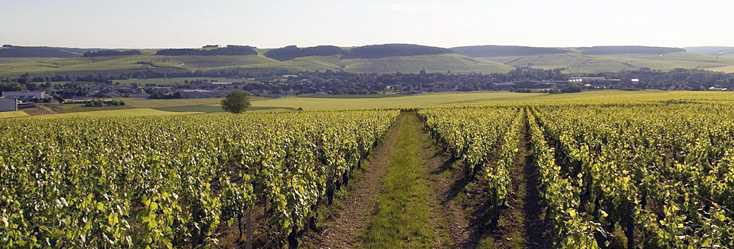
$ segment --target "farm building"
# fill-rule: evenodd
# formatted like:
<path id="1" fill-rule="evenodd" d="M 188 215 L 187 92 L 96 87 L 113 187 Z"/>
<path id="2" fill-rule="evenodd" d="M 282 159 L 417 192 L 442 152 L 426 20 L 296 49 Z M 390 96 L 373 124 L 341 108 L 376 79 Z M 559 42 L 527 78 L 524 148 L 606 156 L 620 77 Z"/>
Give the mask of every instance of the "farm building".
<path id="1" fill-rule="evenodd" d="M 218 90 L 193 89 L 187 89 L 185 90 L 181 90 L 180 92 L 184 99 L 185 98 L 219 98 L 223 97 L 227 95 L 228 91 Z"/>
<path id="2" fill-rule="evenodd" d="M 15 111 L 17 111 L 18 110 L 17 105 L 17 100 L 13 98 L 0 98 L 0 112 Z"/>
<path id="3" fill-rule="evenodd" d="M 729 90 L 727 88 L 717 87 L 711 87 L 707 89 L 709 90 L 707 91 L 725 91 Z"/>
<path id="4" fill-rule="evenodd" d="M 611 79 L 604 77 L 570 77 L 568 81 L 568 82 L 573 83 L 597 83 L 616 82 L 621 82 L 621 80 L 619 79 Z"/>
<path id="5" fill-rule="evenodd" d="M 17 99 L 23 101 L 29 101 L 35 99 L 43 99 L 47 97 L 48 97 L 45 91 L 6 91 L 2 93 L 2 97 L 8 99 L 8 98 L 12 98 Z"/>
<path id="6" fill-rule="evenodd" d="M 94 98 L 93 97 L 79 96 L 75 96 L 70 99 L 67 99 L 63 102 L 66 103 L 83 103 L 85 102 L 94 100 Z"/>

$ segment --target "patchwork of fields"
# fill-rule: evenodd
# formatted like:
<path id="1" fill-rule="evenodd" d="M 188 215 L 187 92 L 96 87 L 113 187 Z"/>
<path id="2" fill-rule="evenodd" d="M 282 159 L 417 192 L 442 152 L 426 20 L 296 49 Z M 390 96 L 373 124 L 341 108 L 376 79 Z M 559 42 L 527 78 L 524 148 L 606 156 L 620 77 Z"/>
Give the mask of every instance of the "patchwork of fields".
<path id="1" fill-rule="evenodd" d="M 342 71 L 354 73 L 418 73 L 422 70 L 431 73 L 506 73 L 517 67 L 531 67 L 543 69 L 563 68 L 565 73 L 587 73 L 614 72 L 647 68 L 666 71 L 678 68 L 697 69 L 706 69 L 716 71 L 731 72 L 731 67 L 734 63 L 734 55 L 713 55 L 682 52 L 659 54 L 587 54 L 571 51 L 555 54 L 540 54 L 482 57 L 475 57 L 454 53 L 430 55 L 398 56 L 364 59 L 344 58 L 340 55 L 300 57 L 282 62 L 262 55 L 268 49 L 260 49 L 259 55 L 237 56 L 169 56 L 155 55 L 150 51 L 144 51 L 143 55 L 127 56 L 83 57 L 65 58 L 0 58 L 0 76 L 15 77 L 25 73 L 33 75 L 63 75 L 78 76 L 95 75 L 102 72 L 112 75 L 150 70 L 165 73 L 176 73 L 230 69 L 235 69 L 256 72 L 283 72 Z"/>

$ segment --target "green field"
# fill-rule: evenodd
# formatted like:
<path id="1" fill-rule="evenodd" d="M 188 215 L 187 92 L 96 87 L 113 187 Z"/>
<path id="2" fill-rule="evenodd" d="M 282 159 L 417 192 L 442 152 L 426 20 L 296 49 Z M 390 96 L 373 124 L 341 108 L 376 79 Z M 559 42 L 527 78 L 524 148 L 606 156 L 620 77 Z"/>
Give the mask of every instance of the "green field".
<path id="1" fill-rule="evenodd" d="M 503 92 L 464 92 L 460 93 L 444 93 L 409 95 L 376 95 L 289 97 L 270 99 L 272 98 L 251 97 L 251 107 L 247 110 L 254 111 L 293 111 L 299 108 L 306 110 L 335 110 L 389 108 L 411 108 L 450 104 L 456 104 L 477 101 L 498 101 L 504 99 L 510 100 L 532 96 L 538 96 L 546 94 L 534 94 Z M 86 116 L 114 116 L 117 112 L 122 116 L 129 116 L 141 110 L 141 115 L 151 115 L 153 110 L 160 114 L 204 113 L 219 112 L 223 111 L 220 106 L 221 99 L 217 98 L 191 99 L 147 99 L 121 98 L 127 105 L 121 106 L 86 107 L 81 104 L 64 104 L 51 109 L 64 114 L 47 115 L 44 117 Z"/>
<path id="2" fill-rule="evenodd" d="M 365 73 L 387 73 L 396 72 L 417 73 L 424 69 L 429 73 L 433 73 L 437 72 L 444 73 L 448 71 L 455 73 L 487 73 L 496 72 L 505 73 L 511 71 L 514 67 L 478 58 L 473 58 L 455 54 L 443 54 L 441 55 L 407 56 L 408 57 L 390 57 L 375 59 L 350 59 L 342 60 L 339 64 L 344 66 L 344 70 L 348 72 Z"/>
<path id="3" fill-rule="evenodd" d="M 342 71 L 356 73 L 417 73 L 424 69 L 428 72 L 479 73 L 505 73 L 516 67 L 528 66 L 545 69 L 566 68 L 565 73 L 585 73 L 612 72 L 637 69 L 643 67 L 662 70 L 669 70 L 677 68 L 697 68 L 728 72 L 734 72 L 734 56 L 718 56 L 690 53 L 672 53 L 660 55 L 629 54 L 607 55 L 589 55 L 573 52 L 562 54 L 547 54 L 524 56 L 490 57 L 474 58 L 457 54 L 450 54 L 388 57 L 373 59 L 342 59 L 341 55 L 303 57 L 285 61 L 279 61 L 262 56 L 265 49 L 260 49 L 260 55 L 242 56 L 158 56 L 146 52 L 142 55 L 134 56 L 59 58 L 0 58 L 0 76 L 14 77 L 24 73 L 35 75 L 46 75 L 63 74 L 73 76 L 84 76 L 102 72 L 114 74 L 144 70 L 153 70 L 169 73 L 213 70 L 235 68 L 257 71 L 287 71 L 291 72 L 306 71 Z M 152 79 L 150 80 L 120 80 L 119 83 L 147 83 L 168 84 L 183 83 L 183 79 Z"/>
<path id="4" fill-rule="evenodd" d="M 565 54 L 549 54 L 526 56 L 492 57 L 484 57 L 484 59 L 512 66 L 523 67 L 527 66 L 544 69 L 566 68 L 565 73 L 587 73 L 614 72 L 624 70 L 635 70 L 643 67 L 660 70 L 669 70 L 677 68 L 706 69 L 717 71 L 732 71 L 731 65 L 734 65 L 734 57 L 705 55 L 690 53 L 674 53 L 659 55 L 626 54 L 618 55 L 591 55 L 571 53 Z"/>
<path id="5" fill-rule="evenodd" d="M 141 108 L 148 108 L 161 110 L 167 108 L 177 108 L 178 111 L 195 112 L 213 112 L 211 111 L 206 111 L 196 110 L 196 108 L 205 107 L 218 106 L 221 100 L 220 98 L 185 99 L 151 99 L 129 98 L 115 98 L 115 100 L 121 100 L 125 102 L 125 106 L 113 106 L 91 107 L 86 106 L 83 104 L 73 104 L 47 105 L 53 110 L 59 113 L 89 112 L 100 111 L 121 110 Z M 252 99 L 255 100 L 259 98 L 255 97 Z M 218 111 L 222 111 L 220 107 Z"/>
<path id="6" fill-rule="evenodd" d="M 726 66 L 719 67 L 713 68 L 710 69 L 714 71 L 719 71 L 729 73 L 734 73 L 734 65 L 730 65 Z"/>
<path id="7" fill-rule="evenodd" d="M 336 110 L 390 108 L 415 108 L 437 106 L 489 105 L 559 104 L 580 103 L 594 104 L 613 103 L 663 102 L 671 100 L 705 102 L 734 102 L 734 93 L 726 92 L 666 91 L 653 90 L 639 91 L 609 91 L 590 91 L 578 93 L 562 94 L 495 92 L 432 93 L 413 95 L 396 95 L 314 96 L 274 98 L 252 97 L 250 111 L 294 111 L 299 108 L 306 110 Z M 158 100 L 146 99 L 122 98 L 126 106 L 85 107 L 81 104 L 66 104 L 51 108 L 60 114 L 45 115 L 44 117 L 97 116 L 123 116 L 185 114 L 222 112 L 219 98 Z M 0 118 L 19 117 L 26 112 L 20 111 L 12 114 L 4 113 Z"/>
<path id="8" fill-rule="evenodd" d="M 419 56 L 390 57 L 377 59 L 348 59 L 342 60 L 340 56 L 322 56 L 304 57 L 282 62 L 261 55 L 245 56 L 161 56 L 146 54 L 137 56 L 58 58 L 0 58 L 0 76 L 17 76 L 24 73 L 35 75 L 67 74 L 73 76 L 82 76 L 104 72 L 113 74 L 143 70 L 153 70 L 170 73 L 203 70 L 211 70 L 232 68 L 249 69 L 256 71 L 322 71 L 329 70 L 359 73 L 386 73 L 393 72 L 418 73 L 424 68 L 430 72 L 448 72 L 465 73 L 478 72 L 485 73 L 510 71 L 512 67 L 491 61 L 454 54 Z M 133 80 L 126 83 L 137 82 Z"/>
<path id="9" fill-rule="evenodd" d="M 12 118 L 29 116 L 26 112 L 22 111 L 12 111 L 8 112 L 0 112 L 0 119 L 7 118 Z"/>
<path id="10" fill-rule="evenodd" d="M 253 107 L 271 107 L 295 109 L 302 108 L 305 110 L 330 110 L 353 109 L 392 108 L 406 108 L 423 107 L 437 105 L 467 102 L 471 101 L 509 99 L 543 94 L 528 94 L 505 92 L 467 92 L 465 93 L 447 93 L 425 94 L 384 98 L 365 97 L 359 98 L 332 98 L 310 97 L 290 97 L 252 101 Z"/>
<path id="11" fill-rule="evenodd" d="M 50 109 L 58 113 L 67 113 L 82 112 L 99 111 L 115 110 L 128 109 L 132 108 L 128 106 L 110 106 L 94 107 L 86 106 L 80 103 L 78 104 L 71 104 L 51 105 L 47 105 Z"/>
<path id="12" fill-rule="evenodd" d="M 711 92 L 689 91 L 662 91 L 658 90 L 630 91 L 604 90 L 606 91 L 591 91 L 567 94 L 546 94 L 534 96 L 525 96 L 492 100 L 479 100 L 468 102 L 477 105 L 502 105 L 535 104 L 555 105 L 584 103 L 582 104 L 600 104 L 623 103 L 647 103 L 671 101 L 714 102 L 731 103 L 734 99 L 734 93 L 730 92 Z"/>
<path id="13" fill-rule="evenodd" d="M 147 116 L 154 116 L 175 115 L 196 114 L 202 112 L 176 112 L 164 111 L 148 108 L 134 108 L 136 109 L 113 110 L 104 110 L 98 111 L 80 112 L 64 113 L 48 115 L 33 116 L 28 118 L 57 118 L 80 117 L 124 117 Z"/>

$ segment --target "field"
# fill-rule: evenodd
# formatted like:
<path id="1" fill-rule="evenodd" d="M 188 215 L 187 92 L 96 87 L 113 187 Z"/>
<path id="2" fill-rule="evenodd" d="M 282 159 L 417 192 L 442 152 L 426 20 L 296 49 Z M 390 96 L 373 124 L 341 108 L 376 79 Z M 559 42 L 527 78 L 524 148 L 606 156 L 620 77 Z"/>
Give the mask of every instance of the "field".
<path id="1" fill-rule="evenodd" d="M 512 67 L 490 61 L 453 54 L 441 55 L 392 57 L 377 59 L 343 59 L 339 56 L 320 56 L 304 57 L 282 62 L 260 55 L 244 56 L 161 56 L 144 54 L 139 56 L 96 57 L 92 58 L 79 57 L 75 58 L 0 58 L 0 76 L 16 76 L 26 73 L 33 75 L 40 75 L 67 74 L 73 76 L 84 76 L 101 72 L 116 73 L 130 72 L 138 70 L 149 69 L 169 73 L 202 70 L 211 70 L 231 68 L 249 69 L 253 71 L 324 71 L 329 70 L 362 73 L 382 73 L 393 72 L 418 73 L 424 68 L 430 72 L 450 72 L 465 73 L 478 72 L 485 73 L 510 71 Z M 162 80 L 168 82 L 171 80 Z"/>
<path id="2" fill-rule="evenodd" d="M 719 56 L 681 52 L 658 55 L 632 54 L 602 55 L 589 55 L 572 52 L 561 54 L 545 54 L 525 56 L 490 57 L 472 57 L 456 54 L 423 55 L 417 56 L 397 56 L 372 59 L 343 59 L 340 55 L 303 57 L 285 61 L 279 61 L 262 56 L 262 48 L 260 55 L 240 56 L 159 56 L 146 53 L 135 56 L 129 56 L 61 58 L 0 58 L 0 76 L 16 77 L 24 73 L 35 75 L 53 75 L 58 74 L 76 76 L 96 75 L 101 72 L 116 74 L 144 70 L 153 70 L 168 73 L 202 71 L 237 68 L 255 72 L 272 71 L 285 71 L 290 72 L 326 70 L 360 73 L 417 73 L 424 69 L 428 72 L 445 73 L 449 71 L 456 73 L 506 73 L 514 68 L 527 66 L 546 69 L 565 68 L 567 73 L 584 73 L 615 72 L 623 70 L 634 70 L 643 67 L 662 70 L 669 70 L 677 68 L 704 69 L 729 72 L 734 64 L 734 56 Z M 181 82 L 185 79 L 156 79 L 154 80 L 120 80 L 121 83 L 144 82 L 167 84 Z"/>
<path id="3" fill-rule="evenodd" d="M 714 71 L 719 71 L 729 73 L 734 73 L 734 65 L 730 65 L 726 66 L 719 67 L 713 68 L 710 69 Z"/>
<path id="4" fill-rule="evenodd" d="M 730 248 L 734 246 L 734 173 L 731 169 L 734 158 L 734 93 L 722 92 L 628 91 L 592 91 L 572 94 L 526 94 L 503 92 L 442 93 L 404 96 L 302 97 L 252 100 L 255 110 L 242 114 L 212 113 L 220 99 L 180 100 L 126 100 L 128 109 L 69 113 L 0 120 L 0 248 L 221 248 L 543 248 Z"/>
<path id="5" fill-rule="evenodd" d="M 731 65 L 734 64 L 732 57 L 724 56 L 717 56 L 687 53 L 673 53 L 661 55 L 638 55 L 634 54 L 612 55 L 588 55 L 582 54 L 569 53 L 565 54 L 552 54 L 525 56 L 493 57 L 483 57 L 487 60 L 501 63 L 512 66 L 527 66 L 544 69 L 566 68 L 565 73 L 587 73 L 612 72 L 624 70 L 635 70 L 643 67 L 660 70 L 669 70 L 679 68 L 688 68 L 707 69 L 715 71 L 722 71 L 726 72 Z"/>
<path id="6" fill-rule="evenodd" d="M 306 110 L 334 110 L 357 109 L 426 107 L 427 106 L 485 100 L 495 100 L 534 96 L 539 94 L 525 94 L 505 92 L 471 92 L 469 93 L 445 93 L 410 95 L 396 95 L 392 94 L 382 95 L 330 96 L 292 97 L 274 98 L 251 97 L 251 105 L 248 111 L 294 111 L 299 108 Z M 52 108 L 66 116 L 73 116 L 77 115 L 88 116 L 98 115 L 103 116 L 109 116 L 119 112 L 122 116 L 128 116 L 140 109 L 148 112 L 152 109 L 158 111 L 162 114 L 169 112 L 202 113 L 222 112 L 220 105 L 221 99 L 217 98 L 195 99 L 175 99 L 165 100 L 122 98 L 126 106 L 85 107 L 81 104 L 65 104 Z M 49 115 L 45 117 L 55 117 L 60 115 Z"/>
<path id="7" fill-rule="evenodd" d="M 5 118 L 11 118 L 28 116 L 28 114 L 22 111 L 13 111 L 9 112 L 0 112 L 0 119 Z"/>
<path id="8" fill-rule="evenodd" d="M 251 101 L 252 105 L 248 110 L 253 112 L 294 111 L 299 108 L 309 111 L 324 110 L 340 110 L 386 108 L 421 108 L 435 106 L 518 105 L 531 103 L 536 104 L 561 104 L 584 103 L 593 104 L 614 103 L 659 102 L 671 100 L 680 100 L 714 102 L 725 102 L 734 101 L 730 93 L 726 92 L 695 92 L 645 90 L 647 91 L 592 91 L 570 94 L 550 94 L 497 92 L 430 93 L 414 95 L 374 95 L 312 96 L 273 98 L 252 97 Z M 57 112 L 65 115 L 45 115 L 45 118 L 73 116 L 114 116 L 116 112 L 123 116 L 133 115 L 140 110 L 142 115 L 149 115 L 151 110 L 156 110 L 160 114 L 172 114 L 211 113 L 222 112 L 220 105 L 221 99 L 216 98 L 202 99 L 183 99 L 161 100 L 122 98 L 126 106 L 92 107 L 86 107 L 80 104 L 67 104 L 52 108 Z M 0 118 L 21 117 L 16 114 Z"/>
<path id="9" fill-rule="evenodd" d="M 78 117 L 124 117 L 147 116 L 159 116 L 174 115 L 195 114 L 201 112 L 180 112 L 164 111 L 148 108 L 137 108 L 135 109 L 107 110 L 80 112 L 63 113 L 48 115 L 31 116 L 30 118 L 39 119 L 59 118 Z"/>
<path id="10" fill-rule="evenodd" d="M 254 107 L 268 107 L 292 109 L 302 108 L 305 110 L 332 110 L 355 109 L 390 108 L 408 108 L 423 107 L 435 105 L 453 104 L 471 101 L 486 100 L 490 101 L 497 100 L 539 95 L 541 94 L 525 94 L 506 92 L 471 92 L 467 93 L 444 93 L 413 95 L 392 97 L 376 98 L 368 96 L 364 96 L 356 98 L 334 98 L 312 97 L 289 97 L 274 99 L 267 99 L 252 102 Z"/>
<path id="11" fill-rule="evenodd" d="M 412 72 L 414 73 L 419 72 L 424 69 L 430 73 L 445 73 L 449 71 L 456 73 L 487 73 L 496 72 L 505 73 L 511 71 L 513 67 L 498 63 L 478 58 L 473 58 L 455 54 L 446 54 L 444 55 L 410 56 L 404 57 L 391 57 L 375 59 L 349 59 L 343 60 L 339 63 L 347 72 L 366 73 Z"/>

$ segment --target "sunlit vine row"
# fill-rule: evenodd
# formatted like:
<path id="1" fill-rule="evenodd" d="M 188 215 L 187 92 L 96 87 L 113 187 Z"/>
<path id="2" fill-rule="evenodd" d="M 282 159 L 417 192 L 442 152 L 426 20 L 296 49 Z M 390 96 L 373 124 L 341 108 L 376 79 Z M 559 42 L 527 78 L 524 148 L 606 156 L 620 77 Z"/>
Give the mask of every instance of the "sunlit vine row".
<path id="1" fill-rule="evenodd" d="M 396 119 L 399 111 L 354 111 L 350 112 L 317 112 L 231 115 L 225 114 L 135 118 L 88 118 L 41 120 L 18 120 L 0 121 L 0 248 L 143 248 L 216 247 L 220 233 L 228 226 L 241 222 L 243 216 L 257 206 L 269 207 L 268 221 L 284 235 L 302 229 L 318 203 L 334 185 L 339 183 L 370 151 Z"/>

